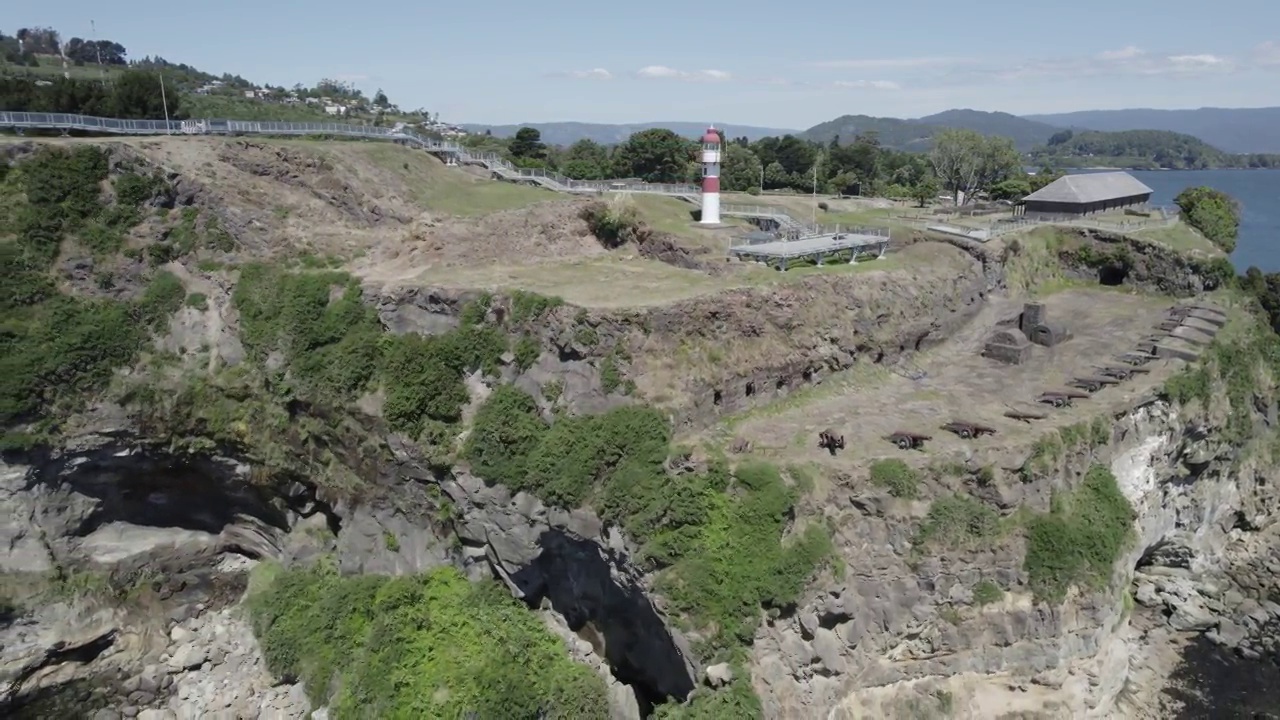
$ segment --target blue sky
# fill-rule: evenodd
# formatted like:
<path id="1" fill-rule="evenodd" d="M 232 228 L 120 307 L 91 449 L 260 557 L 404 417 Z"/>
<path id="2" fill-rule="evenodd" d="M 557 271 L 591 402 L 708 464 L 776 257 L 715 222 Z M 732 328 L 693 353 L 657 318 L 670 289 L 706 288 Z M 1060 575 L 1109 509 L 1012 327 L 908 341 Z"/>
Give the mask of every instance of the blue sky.
<path id="1" fill-rule="evenodd" d="M 845 114 L 915 117 L 955 107 L 1028 113 L 1128 107 L 1280 106 L 1280 0 L 1226 0 L 1194 5 L 1188 0 L 1073 0 L 1069 2 L 920 0 L 874 4 L 827 0 L 798 3 L 758 0 L 718 3 L 660 0 L 646 2 L 383 0 L 373 2 L 229 0 L 199 3 L 122 0 L 105 5 L 87 0 L 61 0 L 55 3 L 17 3 L 5 13 L 5 32 L 36 25 L 56 27 L 65 38 L 90 35 L 90 19 L 96 21 L 97 35 L 124 43 L 132 58 L 152 54 L 210 71 L 235 73 L 257 82 L 290 86 L 330 77 L 350 81 L 370 93 L 380 87 L 403 108 L 426 108 L 456 122 L 499 123 L 562 121 L 615 122 L 678 120 L 802 128 Z"/>

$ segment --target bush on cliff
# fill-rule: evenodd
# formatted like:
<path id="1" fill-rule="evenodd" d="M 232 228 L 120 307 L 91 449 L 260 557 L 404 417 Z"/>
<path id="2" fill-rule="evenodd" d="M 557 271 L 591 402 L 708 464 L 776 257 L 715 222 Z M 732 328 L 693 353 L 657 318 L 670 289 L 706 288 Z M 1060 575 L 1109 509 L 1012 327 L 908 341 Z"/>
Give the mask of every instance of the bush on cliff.
<path id="1" fill-rule="evenodd" d="M 1238 202 L 1227 194 L 1213 188 L 1201 186 L 1184 189 L 1175 199 L 1185 221 L 1202 234 L 1225 253 L 1230 253 L 1235 249 L 1240 219 L 1240 208 Z"/>
<path id="2" fill-rule="evenodd" d="M 620 407 L 598 416 L 560 418 L 549 427 L 538 414 L 534 399 L 512 385 L 497 388 L 478 412 L 463 453 L 479 476 L 538 496 L 550 504 L 568 508 L 592 505 L 607 522 L 621 526 L 642 548 L 640 561 L 664 569 L 659 584 L 677 609 L 686 614 L 695 628 L 706 632 L 706 649 L 713 653 L 751 642 L 763 607 L 784 607 L 795 601 L 818 565 L 828 557 L 831 544 L 823 526 L 810 526 L 796 538 L 784 540 L 795 498 L 775 467 L 759 464 L 741 465 L 732 473 L 716 462 L 703 474 L 668 475 L 663 465 L 669 451 L 670 429 L 667 420 L 653 408 L 634 405 Z"/>
<path id="3" fill-rule="evenodd" d="M 603 720 L 608 717 L 605 684 L 592 670 L 569 659 L 563 641 L 550 634 L 538 619 L 495 582 L 471 583 L 453 568 L 441 568 L 419 576 L 339 576 L 331 566 L 323 563 L 310 569 L 283 571 L 273 567 L 257 573 L 249 601 L 252 622 L 270 670 L 281 676 L 303 680 L 313 705 L 329 704 L 333 718 L 462 718 L 473 712 L 477 718 L 535 719 L 544 710 L 548 718 Z"/>
<path id="4" fill-rule="evenodd" d="M 139 220 L 138 206 L 151 196 L 140 188 L 138 176 L 124 175 L 115 178 L 116 203 L 106 202 L 101 187 L 108 179 L 107 154 L 96 146 L 81 146 L 71 149 L 44 147 L 4 174 L 0 187 L 0 275 L 5 279 L 0 292 L 0 331 L 5 351 L 0 360 L 0 427 L 73 410 L 89 395 L 105 386 L 116 369 L 134 363 L 151 331 L 160 329 L 186 296 L 180 280 L 168 272 L 156 273 L 138 300 L 96 299 L 67 294 L 58 288 L 49 270 L 67 238 L 79 236 L 92 223 L 109 223 L 120 233 Z"/>
<path id="5" fill-rule="evenodd" d="M 1028 523 L 1028 544 L 1025 567 L 1032 592 L 1041 600 L 1061 601 L 1071 586 L 1099 586 L 1110 579 L 1115 563 L 1134 537 L 1133 524 L 1135 515 L 1132 507 L 1120 489 L 1113 474 L 1105 466 L 1093 465 L 1087 473 L 1082 484 L 1073 491 L 1057 494 L 1053 498 L 1050 512 L 1034 516 Z"/>

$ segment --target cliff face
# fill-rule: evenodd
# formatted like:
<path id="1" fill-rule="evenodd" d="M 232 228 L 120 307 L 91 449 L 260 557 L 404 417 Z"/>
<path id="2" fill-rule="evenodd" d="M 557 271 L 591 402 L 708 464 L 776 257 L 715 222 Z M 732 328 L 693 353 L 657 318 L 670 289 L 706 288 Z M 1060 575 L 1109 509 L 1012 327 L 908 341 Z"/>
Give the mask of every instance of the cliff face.
<path id="1" fill-rule="evenodd" d="M 1025 712 L 1047 717 L 1168 717 L 1175 709 L 1160 692 L 1180 661 L 1179 651 L 1197 632 L 1246 657 L 1275 656 L 1270 631 L 1280 614 L 1273 576 L 1263 568 L 1277 561 L 1275 512 L 1280 501 L 1268 486 L 1276 466 L 1258 457 L 1234 461 L 1238 450 L 1215 443 L 1213 424 L 1186 416 L 1165 402 L 1151 402 L 1116 416 L 1110 443 L 1065 458 L 1060 469 L 1036 480 L 1030 494 L 1078 484 L 1089 464 L 1106 463 L 1136 512 L 1137 539 L 1116 564 L 1114 581 L 1103 591 L 1073 592 L 1060 607 L 1034 602 L 1028 594 L 1011 592 L 996 601 L 975 602 L 974 587 L 982 578 L 1015 587 L 1024 579 L 1019 547 L 932 558 L 910 567 L 906 524 L 877 509 L 874 499 L 853 494 L 841 499 L 862 511 L 842 515 L 837 541 L 850 563 L 845 580 L 820 586 L 794 616 L 770 622 L 754 648 L 755 684 L 771 717 L 882 717 L 928 707 L 939 717 L 994 717 L 1002 713 Z"/>
<path id="2" fill-rule="evenodd" d="M 779 512 L 788 542 L 808 526 L 830 528 L 838 572 L 825 573 L 794 606 L 777 602 L 756 634 L 748 668 L 711 667 L 668 611 L 648 553 L 591 509 L 559 510 L 532 495 L 485 482 L 430 441 L 393 432 L 382 417 L 388 386 L 328 405 L 306 401 L 288 381 L 283 350 L 259 353 L 234 298 L 235 276 L 190 262 L 164 261 L 188 296 L 149 349 L 155 357 L 117 374 L 128 389 L 63 422 L 53 447 L 7 457 L 0 467 L 0 598 L 0 708 L 15 716 L 195 718 L 225 711 L 243 717 L 306 717 L 312 704 L 297 677 L 271 678 L 242 604 L 253 566 L 266 561 L 294 568 L 328 558 L 345 574 L 410 574 L 445 566 L 502 583 L 606 681 L 612 717 L 642 718 L 664 699 L 705 695 L 746 668 L 767 717 L 995 716 L 1016 711 L 1059 717 L 1143 716 L 1159 707 L 1159 694 L 1190 638 L 1205 637 L 1249 659 L 1272 657 L 1280 612 L 1270 452 L 1259 439 L 1247 454 L 1216 439 L 1228 419 L 1147 400 L 1107 418 L 1109 438 L 1055 458 L 1052 466 L 1015 479 L 1031 451 L 1021 439 L 998 440 L 1008 456 L 992 485 L 972 466 L 970 494 L 1012 524 L 1021 512 L 1045 512 L 1097 464 L 1109 468 L 1135 512 L 1134 539 L 1114 565 L 1114 577 L 1051 603 L 1032 599 L 1020 532 L 1005 532 L 990 543 L 923 552 L 918 532 L 930 498 L 902 498 L 832 471 L 821 496 Z M 449 432 L 463 432 L 497 385 L 512 384 L 533 396 L 543 417 L 596 414 L 643 399 L 665 410 L 680 439 L 707 440 L 701 433 L 732 414 L 758 409 L 855 367 L 892 367 L 949 339 L 981 345 L 997 312 L 988 295 L 1058 280 L 1105 281 L 1122 259 L 1126 284 L 1183 296 L 1215 287 L 1214 273 L 1158 248 L 1093 235 L 1016 250 L 921 239 L 853 273 L 816 274 L 783 283 L 755 278 L 714 294 L 638 310 L 580 309 L 539 297 L 434 289 L 365 279 L 363 300 L 377 312 L 369 335 L 350 335 L 354 345 L 406 334 L 440 336 L 460 327 L 467 307 L 484 299 L 484 324 L 513 349 L 462 378 L 461 420 Z M 402 257 L 378 255 L 386 228 L 403 226 L 414 213 L 398 199 L 361 195 L 303 157 L 253 145 L 223 159 L 247 175 L 302 191 L 329 227 L 316 247 L 337 248 L 356 236 L 394 271 Z M 244 216 L 225 209 L 229 197 L 170 172 L 168 204 L 213 211 L 248 259 L 283 255 L 266 223 L 285 219 L 267 204 Z M 1275 411 L 1259 398 L 1249 417 L 1255 439 L 1274 435 Z M 325 312 L 344 297 L 338 281 L 297 303 Z M 562 222 L 557 248 L 595 245 L 575 220 Z M 108 293 L 76 262 L 68 262 L 77 293 Z M 483 227 L 532 241 L 528 228 L 504 216 Z M 692 453 L 668 462 L 669 480 L 699 467 Z M 432 256 L 466 244 L 459 238 L 409 252 Z M 110 292 L 142 294 L 121 272 Z M 572 203 L 549 204 L 537 213 L 573 216 Z M 203 392 L 170 392 L 181 374 Z M 323 186 L 298 185 L 312 169 L 325 175 Z M 269 172 L 279 162 L 301 174 Z"/>

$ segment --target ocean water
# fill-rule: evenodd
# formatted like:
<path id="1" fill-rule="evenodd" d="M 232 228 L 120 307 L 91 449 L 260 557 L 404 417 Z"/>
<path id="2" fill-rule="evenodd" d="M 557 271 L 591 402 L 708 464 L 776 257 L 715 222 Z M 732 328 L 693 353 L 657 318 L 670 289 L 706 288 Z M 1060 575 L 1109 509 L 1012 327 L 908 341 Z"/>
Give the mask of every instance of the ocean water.
<path id="1" fill-rule="evenodd" d="M 1152 204 L 1172 205 L 1174 197 L 1184 189 L 1195 186 L 1209 186 L 1229 194 L 1242 204 L 1242 220 L 1236 249 L 1230 258 L 1240 273 L 1251 266 L 1256 266 L 1265 272 L 1280 272 L 1280 170 L 1201 170 L 1197 171 L 1128 171 L 1135 177 L 1153 189 Z"/>

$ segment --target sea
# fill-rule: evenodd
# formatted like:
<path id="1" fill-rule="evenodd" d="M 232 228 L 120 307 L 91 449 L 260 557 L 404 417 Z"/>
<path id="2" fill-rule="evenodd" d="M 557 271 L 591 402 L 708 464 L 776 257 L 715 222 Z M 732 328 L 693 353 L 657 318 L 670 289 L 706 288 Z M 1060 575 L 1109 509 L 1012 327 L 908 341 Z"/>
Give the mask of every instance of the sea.
<path id="1" fill-rule="evenodd" d="M 1230 258 L 1239 273 L 1254 265 L 1264 272 L 1280 272 L 1280 170 L 1208 170 L 1170 171 L 1126 171 L 1154 190 L 1151 202 L 1158 205 L 1173 205 L 1174 197 L 1187 187 L 1210 186 L 1235 198 L 1242 204 L 1242 217 L 1236 249 Z"/>

